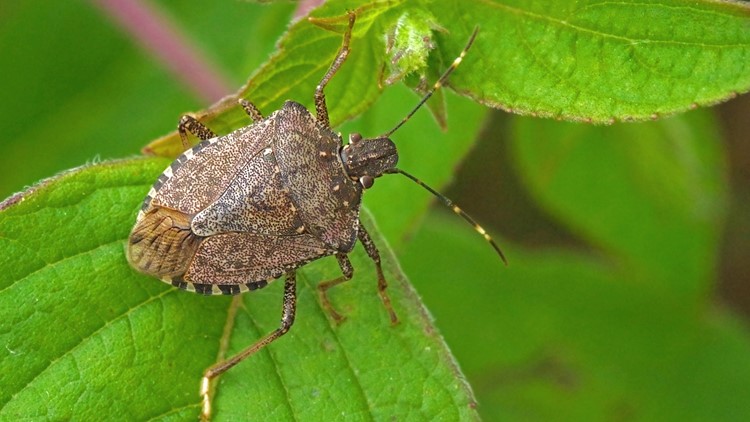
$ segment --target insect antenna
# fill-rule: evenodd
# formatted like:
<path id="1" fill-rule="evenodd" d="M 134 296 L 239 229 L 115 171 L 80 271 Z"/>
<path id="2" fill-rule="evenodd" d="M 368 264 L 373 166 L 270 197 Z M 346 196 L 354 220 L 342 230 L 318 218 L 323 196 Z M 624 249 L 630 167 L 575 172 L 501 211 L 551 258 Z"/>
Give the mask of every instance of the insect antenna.
<path id="1" fill-rule="evenodd" d="M 466 45 L 450 66 L 440 77 L 426 94 L 422 98 L 416 106 L 392 129 L 383 135 L 382 137 L 388 138 L 416 113 L 417 110 L 433 95 L 435 91 L 442 87 L 450 75 L 459 65 L 474 41 L 478 32 L 479 27 L 476 27 L 472 33 Z"/>
<path id="2" fill-rule="evenodd" d="M 455 204 L 448 198 L 435 190 L 414 176 L 398 168 L 393 168 L 387 172 L 390 173 L 397 173 L 402 174 L 427 190 L 442 202 L 445 206 L 449 208 L 455 213 L 460 216 L 466 221 L 473 226 L 475 230 L 487 240 L 497 253 L 505 264 L 507 266 L 507 260 L 500 248 L 482 226 L 481 226 L 469 215 Z"/>
<path id="3" fill-rule="evenodd" d="M 393 168 L 387 171 L 389 173 L 398 173 L 403 175 L 410 179 L 431 193 L 443 203 L 447 207 L 474 227 L 477 232 L 488 241 L 504 263 L 507 265 L 507 260 L 500 248 L 483 227 L 478 224 L 474 219 L 445 196 L 432 188 L 414 176 L 398 168 Z M 478 32 L 478 26 L 472 33 L 467 43 L 460 53 L 451 64 L 418 103 L 394 128 L 382 135 L 383 138 L 388 138 L 413 116 L 426 102 L 435 92 L 443 86 L 452 73 L 460 64 L 473 43 Z"/>

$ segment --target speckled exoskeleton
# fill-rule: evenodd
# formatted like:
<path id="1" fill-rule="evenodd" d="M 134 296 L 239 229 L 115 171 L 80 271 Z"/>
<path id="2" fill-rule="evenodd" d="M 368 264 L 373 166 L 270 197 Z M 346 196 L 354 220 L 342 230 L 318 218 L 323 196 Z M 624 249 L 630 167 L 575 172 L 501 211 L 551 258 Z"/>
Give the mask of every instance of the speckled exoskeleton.
<path id="1" fill-rule="evenodd" d="M 193 117 L 185 116 L 179 121 L 178 130 L 186 150 L 160 176 L 144 200 L 127 245 L 127 259 L 134 268 L 183 289 L 202 294 L 236 294 L 261 288 L 284 275 L 285 283 L 281 326 L 237 355 L 207 369 L 201 383 L 204 419 L 210 415 L 210 380 L 219 375 L 287 332 L 295 319 L 296 297 L 295 271 L 307 263 L 329 255 L 335 256 L 343 273 L 341 277 L 318 284 L 321 302 L 336 322 L 344 318 L 332 308 L 326 293 L 328 289 L 352 278 L 353 269 L 348 257 L 358 239 L 376 266 L 379 293 L 393 323 L 398 321 L 389 299 L 378 250 L 359 220 L 362 192 L 373 185 L 374 179 L 386 173 L 402 173 L 437 195 L 446 205 L 465 218 L 500 252 L 489 236 L 460 209 L 412 176 L 396 168 L 398 153 L 389 136 L 405 122 L 447 78 L 460 62 L 474 38 L 474 34 L 465 49 L 417 106 L 392 130 L 380 137 L 367 139 L 356 133 L 349 136 L 349 142 L 344 146 L 342 138 L 331 130 L 324 93 L 325 86 L 347 58 L 355 15 L 350 13 L 348 27 L 339 53 L 315 90 L 315 116 L 297 102 L 287 101 L 281 109 L 264 118 L 253 104 L 243 99 L 239 102 L 255 123 L 219 137 Z M 188 131 L 202 141 L 188 150 Z"/>

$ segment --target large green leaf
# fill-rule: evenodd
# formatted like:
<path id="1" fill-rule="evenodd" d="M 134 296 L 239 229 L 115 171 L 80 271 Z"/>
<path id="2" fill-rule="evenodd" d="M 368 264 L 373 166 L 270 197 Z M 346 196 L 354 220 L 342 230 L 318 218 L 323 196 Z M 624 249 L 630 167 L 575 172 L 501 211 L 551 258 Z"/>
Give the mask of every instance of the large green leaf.
<path id="1" fill-rule="evenodd" d="M 635 283 L 628 267 L 615 268 L 600 257 L 556 250 L 536 252 L 505 243 L 510 265 L 505 268 L 482 239 L 449 213 L 432 214 L 400 255 L 403 267 L 431 311 L 477 395 L 480 412 L 485 420 L 532 421 L 568 421 L 617 419 L 675 421 L 742 421 L 750 418 L 750 403 L 738 392 L 750 390 L 750 338 L 746 324 L 728 312 L 704 301 L 685 301 L 671 289 L 663 289 L 645 277 Z"/>
<path id="2" fill-rule="evenodd" d="M 331 118 L 335 124 L 362 112 L 376 99 L 387 63 L 387 35 L 414 25 L 412 41 L 392 51 L 390 62 L 427 54 L 423 46 L 435 39 L 438 49 L 432 63 L 436 69 L 446 69 L 478 26 L 480 30 L 473 49 L 449 85 L 484 104 L 523 114 L 592 122 L 651 119 L 723 100 L 750 89 L 750 67 L 745 59 L 750 53 L 750 7 L 736 3 L 708 1 L 694 2 L 688 8 L 680 0 L 665 0 L 627 4 L 571 1 L 556 2 L 552 8 L 547 1 L 500 1 L 466 2 L 453 0 L 409 2 L 393 1 L 358 2 L 344 0 L 328 2 L 313 13 L 319 24 L 331 30 L 325 32 L 303 20 L 292 26 L 280 42 L 280 50 L 236 95 L 248 99 L 265 111 L 277 109 L 280 102 L 291 97 L 307 105 L 313 104 L 310 94 L 337 52 L 348 18 L 341 12 L 352 9 L 357 16 L 349 59 L 329 86 L 327 96 L 337 100 Z M 236 127 L 246 120 L 237 104 L 237 97 L 229 97 L 197 115 L 219 130 Z M 173 157 L 179 150 L 179 142 L 174 132 L 148 147 L 148 151 Z M 437 28 L 431 32 L 407 17 L 415 16 Z M 421 70 L 412 63 L 408 69 Z"/>
<path id="3" fill-rule="evenodd" d="M 750 89 L 750 69 L 747 58 L 750 53 L 750 7 L 742 2 L 662 0 L 631 2 L 513 0 L 488 0 L 473 2 L 446 0 L 431 8 L 439 23 L 450 30 L 448 36 L 440 37 L 442 58 L 449 60 L 451 50 L 458 49 L 473 28 L 479 25 L 480 31 L 475 48 L 478 53 L 467 58 L 466 70 L 452 79 L 452 86 L 485 104 L 522 114 L 601 123 L 650 119 L 727 99 Z"/>
<path id="4" fill-rule="evenodd" d="M 680 0 L 660 0 L 625 4 L 590 1 L 560 1 L 551 8 L 549 2 L 500 0 L 476 2 L 441 0 L 415 2 L 387 1 L 365 3 L 341 0 L 329 2 L 314 12 L 314 16 L 338 22 L 336 28 L 343 33 L 345 18 L 341 12 L 348 9 L 357 12 L 358 20 L 354 35 L 351 63 L 330 89 L 346 107 L 334 114 L 334 121 L 358 114 L 377 96 L 376 84 L 383 76 L 371 70 L 385 67 L 386 34 L 411 31 L 412 39 L 390 50 L 391 62 L 406 61 L 405 68 L 418 71 L 430 49 L 424 49 L 425 40 L 435 44 L 438 60 L 429 61 L 435 67 L 445 69 L 462 48 L 475 28 L 480 28 L 473 51 L 465 58 L 462 70 L 451 79 L 450 85 L 483 103 L 525 114 L 599 122 L 650 119 L 727 99 L 750 89 L 750 69 L 745 59 L 750 52 L 750 7 L 738 2 L 696 1 L 687 6 Z M 318 75 L 325 69 L 340 41 L 336 34 L 318 33 L 301 21 L 291 29 L 282 41 L 282 51 L 266 65 L 271 67 L 288 55 L 301 56 L 294 68 L 302 67 L 311 75 Z M 290 87 L 288 73 L 266 70 L 253 77 L 240 95 L 265 104 L 266 98 L 279 100 L 297 87 Z M 305 63 L 306 51 L 316 51 L 314 64 Z M 298 93 L 310 92 L 313 84 L 306 82 L 308 87 Z M 425 30 L 424 21 L 428 22 L 433 31 Z M 352 84 L 360 85 L 360 90 L 350 90 Z M 322 57 L 320 51 L 331 51 Z"/>
<path id="5" fill-rule="evenodd" d="M 515 121 L 512 147 L 521 177 L 533 195 L 544 205 L 545 209 L 594 245 L 614 253 L 617 265 L 629 268 L 634 283 L 657 282 L 675 292 L 692 296 L 705 292 L 711 282 L 721 225 L 726 208 L 724 165 L 718 128 L 710 113 L 694 112 L 686 115 L 654 122 L 604 127 L 548 121 L 536 121 L 520 118 Z"/>
<path id="6" fill-rule="evenodd" d="M 266 114 L 278 108 L 285 98 L 312 104 L 312 91 L 340 44 L 347 9 L 358 11 L 351 58 L 331 84 L 328 94 L 334 124 L 364 111 L 377 98 L 387 62 L 428 54 L 429 76 L 446 67 L 463 46 L 475 26 L 481 28 L 475 46 L 449 84 L 480 101 L 522 113 L 603 122 L 612 119 L 647 118 L 717 101 L 748 89 L 750 77 L 743 54 L 747 53 L 748 7 L 737 3 L 702 1 L 683 8 L 666 1 L 631 4 L 564 2 L 528 2 L 382 1 L 367 3 L 335 0 L 316 11 L 316 16 L 335 20 L 325 30 L 302 20 L 293 25 L 281 42 L 281 49 L 238 93 L 256 102 Z M 0 104 L 0 132 L 5 133 L 0 168 L 15 169 L 2 177 L 0 197 L 40 178 L 99 155 L 105 157 L 121 156 L 174 127 L 180 113 L 200 107 L 171 76 L 140 52 L 93 9 L 81 3 L 34 1 L 8 4 L 0 18 L 0 63 L 5 70 L 1 82 L 6 100 Z M 168 14 L 192 35 L 192 42 L 210 59 L 220 63 L 236 84 L 269 53 L 290 11 L 283 1 L 269 8 L 247 3 L 184 1 L 178 5 L 165 4 Z M 198 114 L 219 134 L 248 123 L 232 98 Z M 424 36 L 386 52 L 386 36 L 411 16 L 434 18 L 432 32 L 415 25 L 414 32 Z M 174 156 L 180 147 L 173 133 L 161 152 Z M 425 36 L 436 50 L 423 50 Z M 418 65 L 409 67 L 423 74 Z"/>
<path id="7" fill-rule="evenodd" d="M 38 418 L 51 419 L 193 419 L 201 407 L 197 387 L 203 370 L 215 361 L 228 315 L 229 297 L 203 297 L 181 291 L 131 270 L 124 258 L 125 240 L 144 194 L 167 163 L 164 159 L 138 159 L 100 164 L 69 172 L 7 202 L 0 215 L 0 318 L 2 322 L 0 358 L 0 419 Z M 331 291 L 333 304 L 349 318 L 338 327 L 321 307 L 314 287 L 319 281 L 336 277 L 340 271 L 332 258 L 314 263 L 300 271 L 297 322 L 289 334 L 221 377 L 216 398 L 217 418 L 240 421 L 259 416 L 323 420 L 347 415 L 379 419 L 408 414 L 420 419 L 474 419 L 473 399 L 453 360 L 380 235 L 374 237 L 384 256 L 390 294 L 401 322 L 393 328 L 378 296 L 373 266 L 360 247 L 353 254 L 356 279 Z M 246 295 L 229 334 L 229 354 L 243 348 L 277 327 L 281 309 L 281 283 L 274 283 L 262 291 Z M 377 234 L 369 217 L 364 223 Z"/>

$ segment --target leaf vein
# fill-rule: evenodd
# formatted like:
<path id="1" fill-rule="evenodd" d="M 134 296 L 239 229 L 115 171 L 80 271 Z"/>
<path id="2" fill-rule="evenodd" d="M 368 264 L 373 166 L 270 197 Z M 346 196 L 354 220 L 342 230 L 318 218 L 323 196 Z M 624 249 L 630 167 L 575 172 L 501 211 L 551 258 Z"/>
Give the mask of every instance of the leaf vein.
<path id="1" fill-rule="evenodd" d="M 368 396 L 357 371 L 355 370 L 351 360 L 347 352 L 348 348 L 343 345 L 333 324 L 327 314 L 327 312 L 318 299 L 314 301 L 323 316 L 324 315 L 333 338 L 334 338 L 344 357 L 346 365 L 350 372 L 353 379 L 357 381 L 355 383 L 359 388 L 359 393 L 367 405 L 368 410 L 373 408 L 373 404 Z M 317 289 L 308 278 L 302 275 L 305 285 L 315 293 Z M 375 420 L 371 412 L 368 415 L 370 420 Z"/>
<path id="2" fill-rule="evenodd" d="M 153 296 L 142 302 L 130 308 L 125 312 L 105 322 L 102 326 L 91 332 L 88 336 L 82 337 L 80 342 L 58 356 L 50 360 L 49 364 L 40 370 L 34 375 L 29 380 L 24 386 L 14 393 L 4 405 L 13 401 L 15 397 L 22 393 L 31 386 L 33 382 L 63 358 L 73 353 L 87 343 L 87 341 L 92 340 L 95 336 L 111 326 L 123 318 L 129 318 L 133 312 L 155 301 L 160 299 L 169 294 L 173 294 L 180 290 L 174 289 L 167 289 L 155 296 Z M 80 374 L 80 371 L 76 373 Z"/>
<path id="3" fill-rule="evenodd" d="M 33 276 L 42 271 L 64 263 L 68 261 L 97 251 L 110 246 L 113 244 L 122 242 L 123 239 L 118 238 L 112 241 L 100 244 L 93 248 L 80 251 L 72 255 L 62 257 L 59 259 L 51 262 L 47 262 L 39 256 L 39 259 L 44 262 L 44 264 L 25 275 L 17 279 L 11 281 L 10 284 L 0 289 L 0 294 L 21 282 Z"/>

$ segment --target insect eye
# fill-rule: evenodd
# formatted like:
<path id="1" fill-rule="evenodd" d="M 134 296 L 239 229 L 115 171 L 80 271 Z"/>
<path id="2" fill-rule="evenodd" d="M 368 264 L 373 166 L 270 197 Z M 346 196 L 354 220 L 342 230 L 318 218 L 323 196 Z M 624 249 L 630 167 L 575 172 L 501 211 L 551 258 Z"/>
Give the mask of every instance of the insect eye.
<path id="1" fill-rule="evenodd" d="M 360 183 L 364 189 L 368 189 L 372 187 L 374 183 L 374 178 L 366 175 L 359 178 Z"/>
<path id="2" fill-rule="evenodd" d="M 362 140 L 362 135 L 358 133 L 353 133 L 349 135 L 349 142 L 350 144 L 354 144 Z"/>

